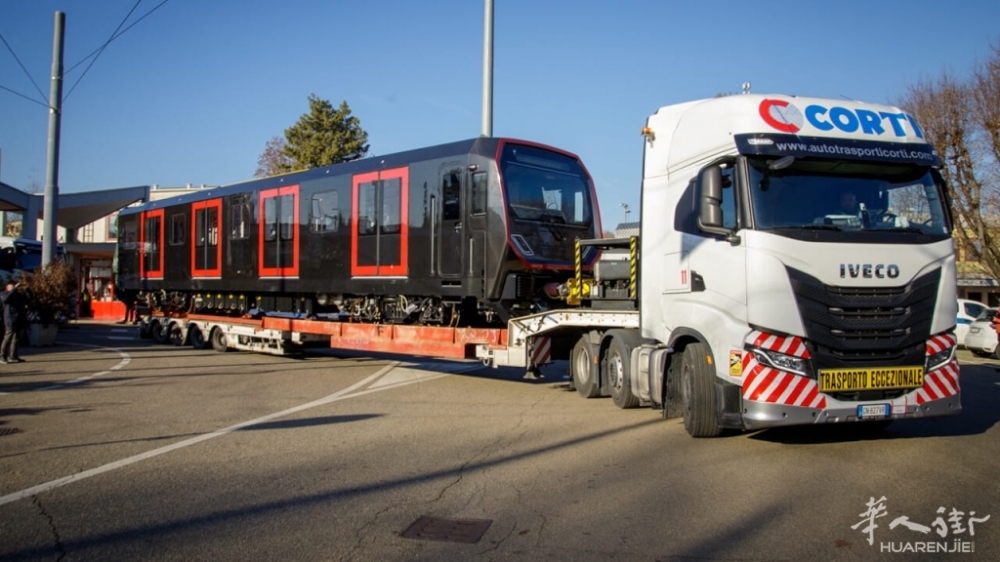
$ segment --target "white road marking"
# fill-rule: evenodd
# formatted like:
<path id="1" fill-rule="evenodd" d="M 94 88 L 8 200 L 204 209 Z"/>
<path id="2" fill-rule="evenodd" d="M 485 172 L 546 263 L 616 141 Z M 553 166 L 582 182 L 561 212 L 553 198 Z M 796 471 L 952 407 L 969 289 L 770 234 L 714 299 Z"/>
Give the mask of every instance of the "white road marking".
<path id="1" fill-rule="evenodd" d="M 407 364 L 404 368 L 400 362 L 394 362 L 351 386 L 319 399 L 297 406 L 201 435 L 123 459 L 0 497 L 0 505 L 13 502 L 81 480 L 120 468 L 176 450 L 231 433 L 240 429 L 262 423 L 294 413 L 335 402 L 372 393 L 448 376 L 453 372 L 460 372 L 479 367 L 457 363 L 453 366 L 448 366 L 450 373 L 430 373 L 420 370 L 408 371 L 412 364 Z M 363 390 L 365 386 L 374 383 L 397 368 L 407 369 L 403 376 L 393 373 L 391 384 L 375 385 Z"/>
<path id="2" fill-rule="evenodd" d="M 37 389 L 39 391 L 52 390 L 62 388 L 68 385 L 78 384 L 95 378 L 109 374 L 126 366 L 131 362 L 131 358 L 128 353 L 119 349 L 89 344 L 72 343 L 68 345 L 88 347 L 93 347 L 118 353 L 121 358 L 121 362 L 107 370 L 101 371 L 88 376 L 83 377 L 57 384 Z"/>

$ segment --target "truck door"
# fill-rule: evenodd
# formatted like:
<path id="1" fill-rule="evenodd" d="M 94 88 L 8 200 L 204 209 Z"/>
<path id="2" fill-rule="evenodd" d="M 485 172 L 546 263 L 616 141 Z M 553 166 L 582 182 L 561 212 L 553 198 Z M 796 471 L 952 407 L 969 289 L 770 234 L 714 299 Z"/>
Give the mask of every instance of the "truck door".
<path id="1" fill-rule="evenodd" d="M 459 277 L 462 273 L 463 257 L 465 246 L 463 242 L 463 196 L 462 182 L 463 170 L 460 163 L 450 163 L 443 166 L 440 171 L 440 196 L 438 228 L 436 235 L 437 239 L 436 258 L 438 273 L 441 277 Z"/>

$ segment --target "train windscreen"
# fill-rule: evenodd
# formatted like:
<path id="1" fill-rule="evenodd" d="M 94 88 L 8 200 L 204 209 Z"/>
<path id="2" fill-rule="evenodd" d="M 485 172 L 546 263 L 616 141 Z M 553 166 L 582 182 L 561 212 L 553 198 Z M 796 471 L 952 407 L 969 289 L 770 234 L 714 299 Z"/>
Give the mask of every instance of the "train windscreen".
<path id="1" fill-rule="evenodd" d="M 585 228 L 591 226 L 593 219 L 593 211 L 590 193 L 590 182 L 579 161 L 571 157 L 537 147 L 513 144 L 507 144 L 502 151 L 500 168 L 505 188 L 506 201 L 513 219 L 520 221 L 560 224 Z"/>

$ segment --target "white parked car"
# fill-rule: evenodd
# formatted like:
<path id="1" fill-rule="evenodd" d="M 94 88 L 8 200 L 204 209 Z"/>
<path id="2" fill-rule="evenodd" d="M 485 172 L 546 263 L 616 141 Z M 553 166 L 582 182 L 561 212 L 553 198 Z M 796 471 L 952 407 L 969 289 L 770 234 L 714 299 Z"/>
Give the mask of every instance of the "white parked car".
<path id="1" fill-rule="evenodd" d="M 986 308 L 969 326 L 968 333 L 965 338 L 965 347 L 975 354 L 984 357 L 995 357 L 998 344 L 998 336 L 993 322 L 997 314 L 997 309 L 991 308 Z"/>
<path id="2" fill-rule="evenodd" d="M 962 299 L 958 299 L 958 310 L 956 328 L 957 345 L 961 346 L 965 346 L 965 338 L 971 324 L 987 307 L 987 306 L 977 301 Z"/>

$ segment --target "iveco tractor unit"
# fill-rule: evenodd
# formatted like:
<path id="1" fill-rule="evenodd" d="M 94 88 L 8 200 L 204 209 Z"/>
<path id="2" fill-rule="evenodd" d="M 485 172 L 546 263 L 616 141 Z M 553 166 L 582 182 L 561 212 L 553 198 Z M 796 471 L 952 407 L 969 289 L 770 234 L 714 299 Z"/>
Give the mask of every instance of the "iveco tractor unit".
<path id="1" fill-rule="evenodd" d="M 641 229 L 637 237 L 581 241 L 578 255 L 593 247 L 604 249 L 590 276 L 582 273 L 557 289 L 573 308 L 511 320 L 506 347 L 480 346 L 479 356 L 503 364 L 531 364 L 525 347 L 543 334 L 572 346 L 569 358 L 575 387 L 586 397 L 609 394 L 622 408 L 647 403 L 661 409 L 665 417 L 681 417 L 692 436 L 717 436 L 724 428 L 753 429 L 789 425 L 865 422 L 879 428 L 896 419 L 951 415 L 960 412 L 959 368 L 955 354 L 956 284 L 949 209 L 934 150 L 913 118 L 898 108 L 847 101 L 771 95 L 739 95 L 667 106 L 650 116 L 642 132 L 644 142 Z"/>

